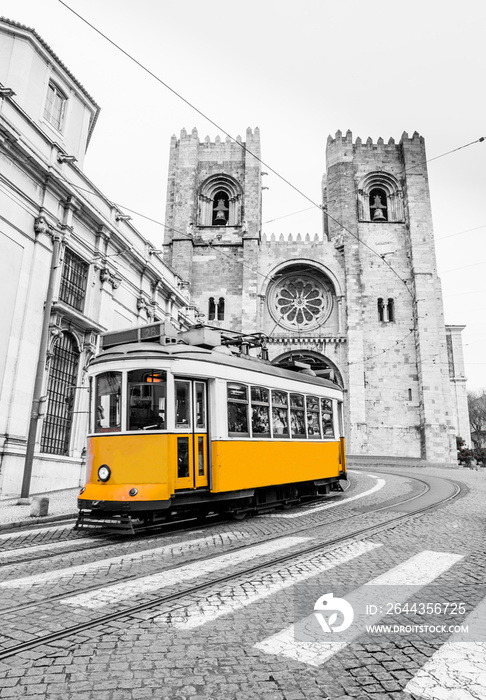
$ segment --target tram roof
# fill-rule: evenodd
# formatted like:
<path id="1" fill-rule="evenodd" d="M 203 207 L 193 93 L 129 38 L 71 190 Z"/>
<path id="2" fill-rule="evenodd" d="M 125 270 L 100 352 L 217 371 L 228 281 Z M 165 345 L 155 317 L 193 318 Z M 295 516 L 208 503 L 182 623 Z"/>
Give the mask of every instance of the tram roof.
<path id="1" fill-rule="evenodd" d="M 279 377 L 337 390 L 342 388 L 338 385 L 326 379 L 301 372 L 280 367 L 260 359 L 227 352 L 227 348 L 223 351 L 216 349 L 208 349 L 197 346 L 178 343 L 177 344 L 161 345 L 150 342 L 144 343 L 131 343 L 112 347 L 102 352 L 90 362 L 91 366 L 108 362 L 123 362 L 129 360 L 155 360 L 164 357 L 168 359 L 184 359 L 204 362 L 252 371 L 262 374 Z"/>

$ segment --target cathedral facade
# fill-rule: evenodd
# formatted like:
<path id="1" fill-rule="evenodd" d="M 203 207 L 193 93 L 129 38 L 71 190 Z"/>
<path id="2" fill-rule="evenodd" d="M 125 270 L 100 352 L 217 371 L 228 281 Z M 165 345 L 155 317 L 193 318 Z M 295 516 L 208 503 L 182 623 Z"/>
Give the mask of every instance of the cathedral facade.
<path id="1" fill-rule="evenodd" d="M 204 314 L 203 323 L 247 334 L 261 331 L 267 335 L 270 360 L 277 364 L 297 359 L 311 365 L 317 374 L 334 378 L 345 390 L 347 450 L 352 455 L 406 457 L 436 463 L 456 463 L 456 436 L 469 437 L 466 394 L 460 326 L 445 327 L 440 280 L 437 275 L 424 139 L 415 132 L 411 138 L 405 132 L 399 142 L 353 140 L 351 132 L 328 138 L 322 193 L 323 231 L 319 235 L 262 235 L 262 178 L 259 129 L 247 129 L 245 140 L 200 140 L 196 129 L 172 138 L 166 212 L 165 261 L 188 282 L 192 303 Z"/>

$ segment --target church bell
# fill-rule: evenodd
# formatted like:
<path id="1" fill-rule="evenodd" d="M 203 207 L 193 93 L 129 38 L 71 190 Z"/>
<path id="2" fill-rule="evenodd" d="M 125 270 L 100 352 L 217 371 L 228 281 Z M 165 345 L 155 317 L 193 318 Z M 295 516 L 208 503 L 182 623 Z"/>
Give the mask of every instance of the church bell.
<path id="1" fill-rule="evenodd" d="M 226 223 L 226 217 L 225 212 L 228 212 L 228 207 L 225 206 L 223 199 L 219 199 L 217 205 L 214 210 L 216 214 L 215 219 L 215 223 Z"/>

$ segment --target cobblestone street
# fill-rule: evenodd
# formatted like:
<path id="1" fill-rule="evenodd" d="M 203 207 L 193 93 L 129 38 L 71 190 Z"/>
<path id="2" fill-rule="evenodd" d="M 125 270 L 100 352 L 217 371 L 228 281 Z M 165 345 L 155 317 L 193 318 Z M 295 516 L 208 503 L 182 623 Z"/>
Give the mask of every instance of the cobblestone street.
<path id="1" fill-rule="evenodd" d="M 351 488 L 322 502 L 238 522 L 216 522 L 185 531 L 118 541 L 67 534 L 63 527 L 10 537 L 4 533 L 0 541 L 2 626 L 1 697 L 130 699 L 149 698 L 248 700 L 263 697 L 278 700 L 366 698 L 453 700 L 481 700 L 486 698 L 486 645 L 484 600 L 486 561 L 484 538 L 486 482 L 483 473 L 464 469 L 411 469 L 408 477 L 368 470 L 351 472 Z M 390 601 L 403 607 L 383 610 L 369 621 L 397 627 L 395 631 L 383 628 L 371 632 L 357 627 L 344 641 L 335 641 L 314 626 L 314 641 L 299 641 L 300 627 L 308 628 L 316 596 L 330 593 L 356 604 L 362 594 L 369 591 L 390 590 Z M 392 523 L 397 514 L 415 507 L 428 477 L 456 482 L 462 489 L 458 497 L 427 512 Z M 454 624 L 473 623 L 472 610 L 479 616 L 470 639 L 457 640 L 452 633 L 436 628 L 452 619 L 440 610 L 412 612 L 405 602 L 444 604 L 446 596 L 449 604 L 462 604 L 453 617 Z M 9 647 L 81 624 L 86 628 L 8 655 Z M 354 534 L 373 526 L 381 526 L 369 534 Z"/>

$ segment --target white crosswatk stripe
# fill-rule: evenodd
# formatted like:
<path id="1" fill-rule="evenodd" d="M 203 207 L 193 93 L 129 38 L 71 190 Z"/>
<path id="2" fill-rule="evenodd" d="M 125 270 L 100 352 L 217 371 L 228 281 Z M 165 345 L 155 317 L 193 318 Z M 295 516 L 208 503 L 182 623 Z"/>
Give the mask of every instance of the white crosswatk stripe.
<path id="1" fill-rule="evenodd" d="M 369 598 L 368 586 L 391 586 L 402 587 L 393 590 L 394 598 L 393 603 L 404 603 L 420 587 L 427 585 L 461 559 L 462 555 L 441 552 L 423 551 L 352 592 L 346 599 L 355 610 L 363 608 Z M 333 656 L 361 634 L 365 627 L 364 623 L 355 625 L 355 636 L 349 635 L 347 641 L 339 642 L 326 642 L 322 632 L 315 632 L 315 619 L 313 614 L 299 622 L 299 629 L 309 631 L 308 637 L 313 641 L 296 641 L 294 634 L 294 624 L 278 633 L 256 644 L 256 648 L 266 653 L 285 656 L 317 667 Z M 366 617 L 366 624 L 371 625 L 376 624 L 383 616 L 382 611 Z"/>
<path id="2" fill-rule="evenodd" d="M 143 550 L 138 552 L 121 555 L 115 557 L 107 558 L 88 563 L 52 571 L 9 580 L 0 582 L 0 588 L 14 588 L 36 584 L 50 582 L 60 578 L 77 574 L 83 574 L 95 570 L 101 570 L 105 568 L 122 562 L 127 563 L 132 562 L 147 556 L 158 555 L 162 557 L 167 554 L 184 552 L 194 547 L 202 545 L 210 545 L 215 543 L 214 537 L 205 537 L 155 548 Z"/>
<path id="3" fill-rule="evenodd" d="M 179 617 L 170 614 L 170 623 L 177 628 L 185 630 L 196 628 L 278 593 L 283 590 L 309 579 L 323 572 L 350 561 L 355 558 L 382 546 L 382 544 L 363 541 L 355 541 L 324 554 L 322 562 L 310 565 L 308 571 L 302 570 L 305 565 L 301 564 L 287 567 L 284 572 L 273 573 L 266 575 L 264 581 L 252 582 L 250 591 L 246 585 L 242 587 L 227 587 L 199 605 L 195 604 L 187 607 Z M 156 618 L 156 622 L 169 622 L 169 616 L 164 614 Z"/>
<path id="4" fill-rule="evenodd" d="M 252 559 L 269 554 L 307 542 L 311 538 L 299 537 L 285 537 L 266 543 L 248 547 L 238 551 L 231 552 L 203 561 L 198 561 L 163 572 L 139 578 L 135 580 L 108 586 L 100 590 L 77 595 L 60 600 L 62 604 L 92 608 L 99 608 L 108 604 L 191 580 Z"/>
<path id="5" fill-rule="evenodd" d="M 350 502 L 363 498 L 372 494 L 383 488 L 387 481 L 371 474 L 365 474 L 378 481 L 373 487 L 362 493 L 345 498 L 341 498 L 338 500 L 318 506 L 312 506 L 304 509 L 300 509 L 296 512 L 287 514 L 281 513 L 270 514 L 266 517 L 291 519 L 313 514 L 317 512 L 339 506 L 342 506 Z"/>
<path id="6" fill-rule="evenodd" d="M 468 628 L 467 636 L 460 633 L 454 634 L 434 654 L 407 684 L 405 692 L 419 696 L 425 700 L 486 700 L 486 641 L 465 641 L 469 640 L 486 640 L 486 597 L 466 618 L 460 625 Z"/>
<path id="7" fill-rule="evenodd" d="M 57 541 L 33 545 L 28 547 L 16 548 L 11 549 L 0 552 L 0 560 L 4 559 L 13 558 L 20 555 L 53 550 L 63 549 L 76 547 L 78 544 L 81 545 L 100 542 L 100 538 L 91 538 L 87 537 L 78 539 Z"/>

